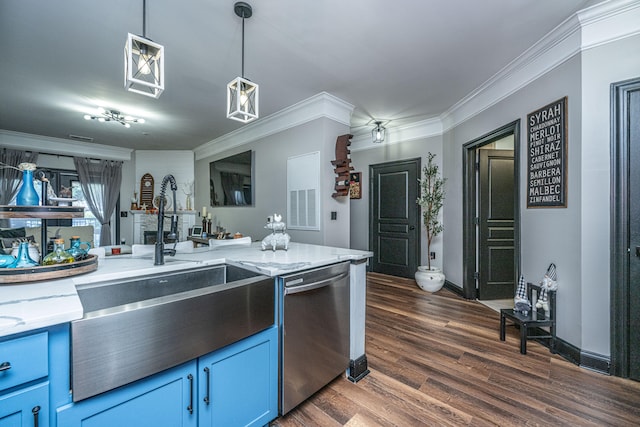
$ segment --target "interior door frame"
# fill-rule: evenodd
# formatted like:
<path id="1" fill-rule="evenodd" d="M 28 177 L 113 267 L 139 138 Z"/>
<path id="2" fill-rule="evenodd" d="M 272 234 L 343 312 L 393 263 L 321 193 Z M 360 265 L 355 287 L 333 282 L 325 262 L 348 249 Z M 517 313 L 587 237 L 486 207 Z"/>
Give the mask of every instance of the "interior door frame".
<path id="1" fill-rule="evenodd" d="M 627 378 L 630 374 L 629 345 L 630 340 L 627 326 L 631 315 L 627 300 L 629 294 L 630 276 L 629 259 L 631 255 L 629 251 L 629 206 L 628 199 L 629 155 L 630 143 L 629 139 L 628 108 L 626 102 L 629 92 L 640 90 L 640 78 L 611 84 L 611 130 L 610 141 L 611 158 L 610 163 L 611 173 L 611 189 L 610 262 L 610 277 L 611 359 L 610 374 Z"/>
<path id="2" fill-rule="evenodd" d="M 418 178 L 422 178 L 422 158 L 418 157 L 401 160 L 397 160 L 369 165 L 369 210 L 368 214 L 369 226 L 369 250 L 374 252 L 374 258 L 378 255 L 374 250 L 374 241 L 376 235 L 374 225 L 374 211 L 375 209 L 374 204 L 376 197 L 374 194 L 378 189 L 378 184 L 374 181 L 375 168 L 409 165 L 415 165 Z M 415 260 L 416 264 L 414 270 L 411 265 L 409 270 L 417 271 L 417 267 L 421 264 L 422 250 L 421 240 L 422 236 L 421 207 L 415 202 L 413 209 L 415 209 L 416 221 L 415 227 L 412 231 L 415 235 L 415 244 L 412 249 L 415 251 Z M 417 180 L 415 186 L 416 193 L 419 198 L 420 188 Z M 372 272 L 374 260 L 372 260 L 369 267 Z"/>
<path id="3" fill-rule="evenodd" d="M 514 258 L 515 284 L 521 270 L 520 227 L 520 118 L 502 127 L 488 133 L 463 145 L 462 173 L 463 177 L 463 296 L 468 299 L 477 299 L 478 293 L 476 286 L 476 261 L 477 257 L 476 236 L 476 225 L 474 220 L 477 209 L 477 202 L 476 155 L 476 149 L 512 134 L 514 138 L 514 237 Z"/>

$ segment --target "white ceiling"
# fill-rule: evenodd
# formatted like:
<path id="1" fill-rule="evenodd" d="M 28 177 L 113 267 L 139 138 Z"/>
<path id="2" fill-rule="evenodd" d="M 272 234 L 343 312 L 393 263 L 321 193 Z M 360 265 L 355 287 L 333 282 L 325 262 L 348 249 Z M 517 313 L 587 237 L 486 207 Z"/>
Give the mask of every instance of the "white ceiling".
<path id="1" fill-rule="evenodd" d="M 241 73 L 241 20 L 233 11 L 234 0 L 147 0 L 146 36 L 165 47 L 165 90 L 158 100 L 126 91 L 123 86 L 123 51 L 127 33 L 142 34 L 142 0 L 91 1 L 87 0 L 0 0 L 0 129 L 61 138 L 77 135 L 93 138 L 94 143 L 139 149 L 192 149 L 244 125 L 225 118 L 226 84 Z M 597 1 L 588 0 L 249 0 L 254 16 L 245 21 L 245 76 L 260 85 L 260 117 L 265 117 L 325 90 L 355 106 L 351 130 L 357 134 L 370 130 L 365 125 L 373 119 L 389 121 L 389 127 L 438 116 L 490 78 L 573 13 Z M 84 113 L 93 113 L 101 106 L 146 119 L 146 124 L 135 124 L 128 129 L 118 124 L 83 120 Z"/>

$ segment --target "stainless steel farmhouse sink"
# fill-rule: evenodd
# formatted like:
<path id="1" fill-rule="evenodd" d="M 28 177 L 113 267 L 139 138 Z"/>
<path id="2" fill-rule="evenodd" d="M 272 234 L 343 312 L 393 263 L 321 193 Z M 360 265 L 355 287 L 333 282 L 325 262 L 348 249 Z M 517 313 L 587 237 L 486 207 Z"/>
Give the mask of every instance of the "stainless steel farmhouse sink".
<path id="1" fill-rule="evenodd" d="M 91 313 L 91 317 L 102 316 L 101 310 L 107 310 L 127 304 L 137 303 L 155 298 L 222 284 L 225 283 L 225 266 L 217 266 L 209 268 L 142 277 L 133 279 L 111 281 L 77 286 L 77 290 L 85 313 Z"/>
<path id="2" fill-rule="evenodd" d="M 85 312 L 84 317 L 71 323 L 72 389 L 75 402 L 118 387 L 188 361 L 261 331 L 274 323 L 275 289 L 274 279 L 264 276 L 247 277 L 225 283 L 225 266 L 210 266 L 195 269 L 123 280 L 81 285 L 77 285 L 77 290 Z"/>

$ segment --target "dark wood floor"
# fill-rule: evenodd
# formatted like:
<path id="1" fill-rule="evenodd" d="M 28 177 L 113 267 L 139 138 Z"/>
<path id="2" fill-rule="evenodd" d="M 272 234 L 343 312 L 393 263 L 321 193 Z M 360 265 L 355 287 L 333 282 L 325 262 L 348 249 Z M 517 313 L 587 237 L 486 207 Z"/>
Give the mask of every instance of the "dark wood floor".
<path id="1" fill-rule="evenodd" d="M 555 426 L 640 426 L 640 383 L 597 373 L 580 368 L 556 355 L 537 342 L 529 341 L 527 355 L 520 355 L 517 331 L 509 327 L 506 343 L 499 341 L 499 315 L 478 302 L 465 300 L 444 289 L 434 294 L 425 293 L 411 280 L 371 273 L 368 277 L 366 339 L 366 352 L 371 373 L 355 385 L 341 376 L 284 417 L 279 418 L 271 424 L 280 427 L 303 426 L 428 426 L 489 425 L 509 426 L 526 425 Z"/>

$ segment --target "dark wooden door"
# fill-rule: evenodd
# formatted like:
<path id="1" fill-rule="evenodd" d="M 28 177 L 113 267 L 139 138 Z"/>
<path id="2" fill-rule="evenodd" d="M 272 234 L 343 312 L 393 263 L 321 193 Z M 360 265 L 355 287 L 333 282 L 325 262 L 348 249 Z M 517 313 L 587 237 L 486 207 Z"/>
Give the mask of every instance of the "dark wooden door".
<path id="1" fill-rule="evenodd" d="M 478 298 L 482 300 L 510 298 L 514 296 L 515 290 L 514 209 L 515 205 L 514 180 L 514 155 L 512 150 L 501 150 L 479 149 L 479 223 Z"/>
<path id="2" fill-rule="evenodd" d="M 629 92 L 628 102 L 629 112 L 629 152 L 630 156 L 629 173 L 629 191 L 628 195 L 630 211 L 629 218 L 631 256 L 629 260 L 629 281 L 628 285 L 629 293 L 629 321 L 627 333 L 629 337 L 629 377 L 636 380 L 640 380 L 640 86 L 636 91 Z"/>
<path id="3" fill-rule="evenodd" d="M 370 166 L 370 249 L 374 254 L 371 263 L 371 271 L 402 277 L 413 278 L 418 266 L 420 254 L 420 245 L 419 206 L 416 202 L 418 195 L 418 180 L 420 176 L 420 158 L 404 161 L 394 162 Z"/>
<path id="4" fill-rule="evenodd" d="M 611 140 L 611 179 L 612 183 L 611 204 L 611 230 L 612 234 L 611 247 L 611 373 L 618 376 L 627 377 L 640 381 L 640 78 L 611 84 L 612 105 Z"/>

